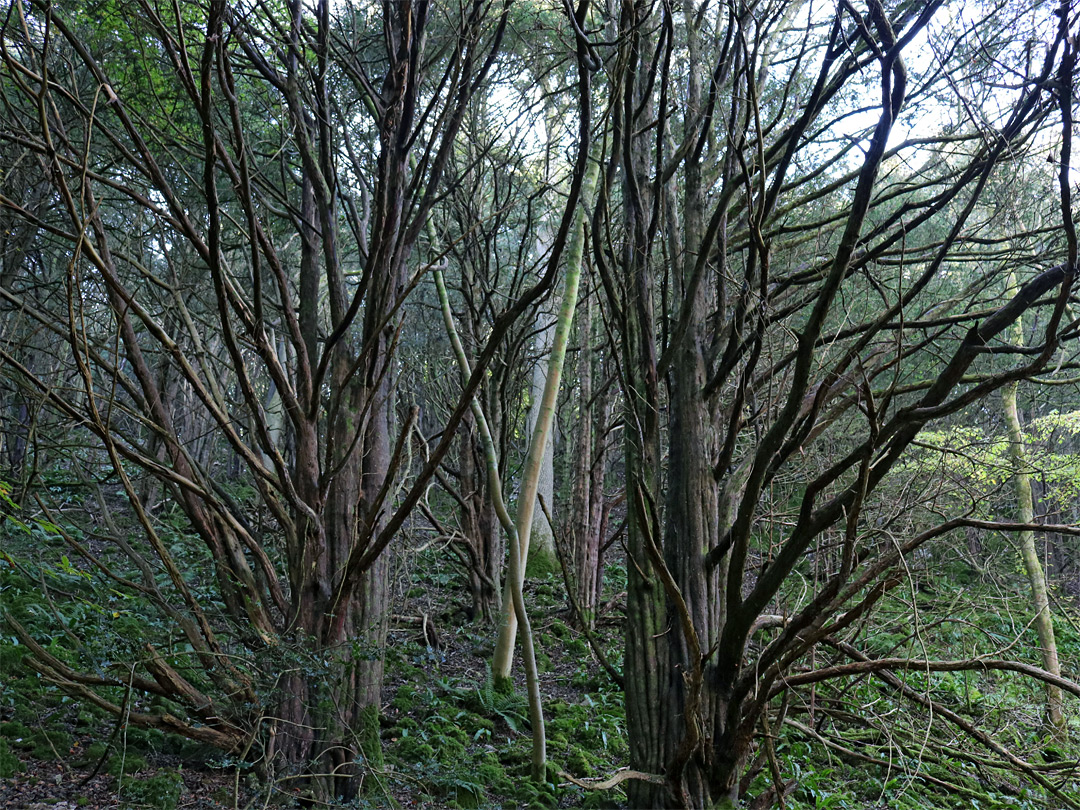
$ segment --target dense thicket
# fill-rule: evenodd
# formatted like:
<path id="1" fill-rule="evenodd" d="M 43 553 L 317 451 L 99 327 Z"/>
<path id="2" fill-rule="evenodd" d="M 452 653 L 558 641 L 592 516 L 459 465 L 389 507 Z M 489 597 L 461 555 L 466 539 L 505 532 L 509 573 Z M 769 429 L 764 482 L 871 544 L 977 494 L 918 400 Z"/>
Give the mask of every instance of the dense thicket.
<path id="1" fill-rule="evenodd" d="M 1076 486 L 1065 470 L 1074 442 L 1076 239 L 1072 198 L 1076 11 L 1066 3 L 703 2 L 264 3 L 24 2 L 7 6 L 0 35 L 0 364 L 5 476 L 13 484 L 8 532 L 33 532 L 83 574 L 90 602 L 114 593 L 155 617 L 146 637 L 122 639 L 123 664 L 57 651 L 12 611 L 4 614 L 31 667 L 81 701 L 256 762 L 264 780 L 301 775 L 321 801 L 352 800 L 381 762 L 379 726 L 394 555 L 408 555 L 408 533 L 431 529 L 461 564 L 471 619 L 504 627 L 493 669 L 501 686 L 518 618 L 527 644 L 536 778 L 544 778 L 543 716 L 518 569 L 535 512 L 554 523 L 573 620 L 595 646 L 606 558 L 626 572 L 624 659 L 604 664 L 625 690 L 630 806 L 703 807 L 748 800 L 753 777 L 767 769 L 773 782 L 755 801 L 782 803 L 789 789 L 775 751 L 776 729 L 799 727 L 817 744 L 837 746 L 862 709 L 842 686 L 805 725 L 793 716 L 835 682 L 873 683 L 1001 767 L 1071 803 L 1066 788 L 1016 754 L 974 712 L 951 709 L 902 673 L 1017 671 L 1048 686 L 1051 735 L 1069 745 L 1061 692 L 1080 694 L 1058 664 L 1035 530 L 1056 571 L 1075 578 Z M 1023 539 L 1038 641 L 983 645 L 942 661 L 916 636 L 882 650 L 876 617 L 915 591 L 912 571 L 1013 535 Z M 561 371 L 554 459 L 539 456 Z M 132 692 L 166 702 L 161 712 L 132 711 Z M 66 510 L 58 480 L 78 492 L 79 511 Z M 551 489 L 539 504 L 528 495 L 546 473 Z M 11 557 L 15 569 L 57 564 Z"/>

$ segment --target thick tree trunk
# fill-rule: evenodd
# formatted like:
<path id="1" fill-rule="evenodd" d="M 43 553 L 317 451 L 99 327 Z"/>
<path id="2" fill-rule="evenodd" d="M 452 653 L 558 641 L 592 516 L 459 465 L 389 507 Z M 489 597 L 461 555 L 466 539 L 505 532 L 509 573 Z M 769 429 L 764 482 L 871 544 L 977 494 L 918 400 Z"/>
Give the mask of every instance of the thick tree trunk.
<path id="1" fill-rule="evenodd" d="M 623 279 L 621 300 L 608 289 L 613 306 L 621 306 L 624 398 L 624 455 L 627 508 L 627 611 L 624 661 L 626 710 L 631 769 L 662 775 L 672 754 L 665 701 L 671 678 L 665 647 L 673 629 L 657 565 L 660 533 L 661 410 L 653 294 L 653 270 L 650 266 L 652 207 L 649 144 L 638 123 L 651 118 L 653 108 L 642 63 L 652 44 L 645 40 L 650 5 L 640 0 L 631 6 L 625 3 L 620 25 L 625 63 L 619 107 L 623 117 L 616 136 L 622 171 L 624 238 L 618 269 Z M 666 786 L 636 780 L 628 786 L 629 806 L 647 808 L 667 805 Z"/>
<path id="2" fill-rule="evenodd" d="M 659 697 L 665 702 L 666 736 L 675 747 L 668 775 L 672 785 L 680 788 L 690 807 L 709 807 L 732 787 L 721 763 L 714 760 L 714 747 L 726 739 L 726 703 L 714 679 L 704 677 L 702 654 L 714 648 L 723 629 L 725 599 L 720 585 L 723 572 L 706 566 L 706 553 L 717 544 L 718 486 L 709 462 L 719 453 L 710 414 L 700 394 L 705 385 L 705 368 L 701 349 L 688 331 L 671 364 L 668 474 L 664 526 L 664 560 L 682 596 L 683 605 L 671 605 L 672 612 L 685 609 L 698 639 L 692 645 L 674 618 L 665 649 L 669 661 L 667 690 Z"/>
<path id="3" fill-rule="evenodd" d="M 390 386 L 387 380 L 374 392 L 354 380 L 344 386 L 346 401 L 329 437 L 334 448 L 353 448 L 347 458 L 336 460 L 337 470 L 320 511 L 317 476 L 297 488 L 322 519 L 321 523 L 299 520 L 306 528 L 301 547 L 295 550 L 290 568 L 293 573 L 294 634 L 303 657 L 281 684 L 280 724 L 276 751 L 287 769 L 305 768 L 320 775 L 310 783 L 313 796 L 321 801 L 356 798 L 365 767 L 381 767 L 382 757 L 378 734 L 378 717 L 388 616 L 388 557 L 381 554 L 340 604 L 341 616 L 331 613 L 341 585 L 340 578 L 359 538 L 370 529 L 371 513 L 386 480 L 390 459 L 389 437 L 391 432 Z M 298 442 L 298 469 L 312 469 L 316 430 L 313 425 Z M 365 424 L 355 422 L 368 397 L 376 397 Z M 347 356 L 334 372 L 348 374 Z M 352 446 L 357 430 L 361 438 Z"/>

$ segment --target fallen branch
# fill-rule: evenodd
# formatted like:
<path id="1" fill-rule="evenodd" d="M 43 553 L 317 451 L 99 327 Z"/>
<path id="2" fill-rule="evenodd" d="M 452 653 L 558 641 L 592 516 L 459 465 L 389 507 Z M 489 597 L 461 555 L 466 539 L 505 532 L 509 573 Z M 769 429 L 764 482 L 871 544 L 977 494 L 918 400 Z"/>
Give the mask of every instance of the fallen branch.
<path id="1" fill-rule="evenodd" d="M 589 790 L 609 790 L 628 780 L 637 780 L 660 785 L 666 784 L 666 780 L 663 776 L 627 769 L 623 769 L 607 779 L 578 779 L 559 769 L 558 775 L 574 785 Z"/>

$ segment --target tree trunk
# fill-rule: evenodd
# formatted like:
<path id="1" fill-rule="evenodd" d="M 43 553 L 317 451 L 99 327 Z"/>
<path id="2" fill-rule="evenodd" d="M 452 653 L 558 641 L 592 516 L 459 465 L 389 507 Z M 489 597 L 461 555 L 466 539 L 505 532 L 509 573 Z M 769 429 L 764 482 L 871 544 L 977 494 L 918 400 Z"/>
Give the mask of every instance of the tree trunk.
<path id="1" fill-rule="evenodd" d="M 535 508 L 543 464 L 542 455 L 552 427 L 569 335 L 577 305 L 577 292 L 584 258 L 584 212 L 575 215 L 573 238 L 567 247 L 564 297 L 555 327 L 543 394 L 538 404 L 538 414 L 522 474 L 522 484 L 515 517 L 522 563 L 528 556 L 531 541 L 530 534 L 535 512 L 543 512 Z M 492 667 L 497 684 L 509 685 L 518 620 L 511 590 L 515 585 L 509 575 L 504 588 L 502 612 Z M 582 201 L 590 201 L 599 173 L 599 165 L 591 162 L 586 168 L 580 191 Z M 521 570 L 521 579 L 515 587 L 521 589 L 525 575 Z"/>
<path id="2" fill-rule="evenodd" d="M 558 296 L 553 294 L 537 311 L 533 349 L 535 360 L 530 378 L 530 406 L 526 422 L 526 437 L 532 437 L 541 418 L 541 406 L 549 374 L 549 358 L 554 341 L 557 316 L 560 306 Z M 534 506 L 525 568 L 526 576 L 542 576 L 558 570 L 559 566 L 554 537 L 554 531 L 543 510 Z M 554 474 L 554 452 L 553 431 L 548 430 L 546 436 L 538 473 L 537 494 L 553 512 Z M 545 108 L 545 140 L 547 147 L 545 162 L 545 182 L 550 185 L 554 183 L 555 175 L 551 134 L 557 125 L 558 111 L 554 104 L 548 80 L 545 76 L 540 83 L 547 100 Z M 549 208 L 542 213 L 533 250 L 538 261 L 543 261 L 552 250 L 554 238 L 553 222 L 557 213 Z"/>
<path id="3" fill-rule="evenodd" d="M 671 677 L 664 647 L 672 627 L 657 566 L 660 537 L 661 408 L 657 361 L 651 256 L 651 203 L 649 169 L 649 141 L 639 129 L 641 121 L 652 119 L 653 107 L 641 62 L 652 46 L 644 40 L 650 5 L 640 1 L 624 8 L 621 30 L 626 65 L 619 104 L 622 114 L 621 130 L 615 134 L 622 167 L 624 242 L 620 257 L 621 297 L 607 281 L 612 305 L 621 309 L 624 388 L 624 457 L 627 500 L 627 558 L 628 581 L 625 658 L 625 697 L 631 768 L 651 774 L 663 774 L 671 754 L 665 700 Z M 656 807 L 666 804 L 665 787 L 636 780 L 628 786 L 629 805 L 635 807 Z"/>
<path id="4" fill-rule="evenodd" d="M 1038 552 L 1034 532 L 1025 530 L 1019 533 L 1021 553 L 1031 592 L 1034 614 L 1034 623 L 1039 641 L 1043 668 L 1055 676 L 1060 676 L 1061 672 L 1045 576 Z M 1022 523 L 1033 523 L 1035 519 L 1034 501 L 1017 401 L 1018 382 L 1010 382 L 1002 388 L 1003 409 L 1009 440 L 1009 454 L 1012 465 L 1013 481 L 1018 508 L 1018 520 Z M 1056 740 L 1067 739 L 1067 727 L 1063 712 L 1063 697 L 1061 688 L 1047 684 L 1045 688 L 1046 696 L 1046 718 L 1048 731 Z M 1022 317 L 1018 317 L 1012 328 L 1014 343 L 1019 346 L 1025 345 Z M 1015 287 L 1015 280 L 1011 272 L 1008 282 L 1010 293 Z"/>
<path id="5" fill-rule="evenodd" d="M 570 539 L 569 561 L 580 619 L 585 629 L 593 629 L 602 583 L 600 556 L 605 507 L 604 488 L 607 457 L 606 434 L 610 397 L 608 387 L 593 393 L 593 368 L 600 354 L 594 350 L 591 334 L 595 301 L 591 295 L 586 301 L 579 324 L 580 344 L 578 363 L 578 387 L 576 398 L 580 404 L 572 467 L 573 493 L 568 535 Z"/>
<path id="6" fill-rule="evenodd" d="M 482 445 L 473 414 L 469 411 L 463 419 L 460 471 L 462 497 L 466 504 L 463 514 L 463 529 L 468 547 L 467 571 L 473 618 L 486 624 L 494 623 L 501 605 L 501 592 L 499 586 L 503 564 L 503 548 L 501 527 L 498 521 L 488 480 L 488 467 L 484 459 Z"/>
<path id="7" fill-rule="evenodd" d="M 553 313 L 545 308 L 538 313 L 536 324 L 537 333 L 534 348 L 536 359 L 530 379 L 530 407 L 527 418 L 526 436 L 532 436 L 540 418 L 541 401 L 547 384 L 549 359 L 554 338 L 556 319 Z M 553 529 L 542 509 L 534 508 L 526 568 L 526 576 L 542 576 L 558 569 Z M 543 499 L 550 509 L 554 508 L 553 500 L 554 486 L 554 464 L 553 431 L 548 431 L 542 453 L 537 482 L 537 497 Z M 546 240 L 538 239 L 537 251 L 541 255 L 550 249 L 550 233 Z M 553 309 L 559 307 L 556 299 L 550 302 Z M 550 226 L 543 224 L 541 230 L 550 232 Z M 545 247 L 541 245 L 542 240 L 549 242 Z"/>

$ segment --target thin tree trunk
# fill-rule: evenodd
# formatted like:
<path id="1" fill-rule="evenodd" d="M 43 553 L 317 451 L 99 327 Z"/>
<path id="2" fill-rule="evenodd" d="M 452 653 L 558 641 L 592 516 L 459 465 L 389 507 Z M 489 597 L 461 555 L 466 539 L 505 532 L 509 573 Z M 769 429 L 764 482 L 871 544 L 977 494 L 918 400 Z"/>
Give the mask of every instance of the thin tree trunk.
<path id="1" fill-rule="evenodd" d="M 541 418 L 541 410 L 551 364 L 550 357 L 554 342 L 558 311 L 561 307 L 556 294 L 537 311 L 535 329 L 534 354 L 536 358 L 530 378 L 530 406 L 526 422 L 526 436 L 533 437 Z M 526 572 L 528 576 L 541 576 L 559 570 L 559 566 L 554 537 L 554 531 L 542 509 L 537 509 L 534 503 L 531 529 L 527 543 Z M 543 77 L 540 82 L 547 101 L 545 108 L 545 183 L 551 186 L 555 181 L 554 141 L 551 136 L 558 123 L 558 113 L 547 77 Z M 552 431 L 546 433 L 538 472 L 537 497 L 542 497 L 549 506 L 553 506 L 554 478 L 554 445 Z M 549 254 L 553 247 L 555 211 L 548 207 L 541 215 L 534 246 L 534 253 L 540 261 Z"/>
<path id="2" fill-rule="evenodd" d="M 503 564 L 502 534 L 493 503 L 493 498 L 487 478 L 488 468 L 484 458 L 484 450 L 474 414 L 470 411 L 462 420 L 460 476 L 462 497 L 466 505 L 463 516 L 463 529 L 469 549 L 467 557 L 467 571 L 473 618 L 485 624 L 494 622 L 501 606 L 499 585 Z"/>
<path id="3" fill-rule="evenodd" d="M 549 372 L 549 358 L 553 343 L 556 321 L 554 314 L 545 308 L 538 312 L 536 323 L 537 333 L 534 348 L 537 359 L 530 378 L 530 407 L 526 422 L 526 435 L 533 436 L 541 417 L 541 409 Z M 558 569 L 553 529 L 542 510 L 534 507 L 526 569 L 528 576 L 542 576 Z M 538 472 L 537 493 L 549 505 L 553 504 L 554 481 L 554 446 L 552 433 L 549 429 L 544 443 Z M 548 234 L 537 238 L 537 254 L 544 255 L 550 248 L 550 225 L 544 222 L 540 230 Z M 550 306 L 555 307 L 559 304 L 553 300 Z"/>
<path id="4" fill-rule="evenodd" d="M 1060 666 L 1045 576 L 1036 545 L 1034 531 L 1021 531 L 1019 535 L 1021 553 L 1028 579 L 1035 614 L 1034 623 L 1039 641 L 1043 668 L 1055 676 L 1060 676 Z M 1033 523 L 1035 518 L 1033 493 L 1027 463 L 1025 446 L 1017 403 L 1018 382 L 1011 382 L 1002 388 L 1002 402 L 1009 440 L 1009 454 L 1012 466 L 1013 483 L 1018 505 L 1018 518 L 1021 523 Z M 1046 718 L 1048 730 L 1055 739 L 1062 740 L 1068 735 L 1063 711 L 1063 697 L 1060 688 L 1046 684 Z M 1022 317 L 1018 317 L 1013 327 L 1014 341 L 1019 347 L 1024 344 Z M 1010 273 L 1008 284 L 1010 291 L 1016 286 L 1014 275 Z"/>
<path id="5" fill-rule="evenodd" d="M 552 426 L 566 350 L 577 302 L 577 293 L 584 253 L 584 215 L 579 213 L 572 240 L 566 251 L 565 289 L 549 358 L 545 389 L 539 407 L 539 412 L 522 474 L 522 482 L 515 519 L 521 558 L 527 560 L 536 502 L 545 445 Z M 504 589 L 502 613 L 492 665 L 495 682 L 505 688 L 509 684 L 518 621 L 517 610 L 511 592 L 514 587 L 519 589 L 523 586 L 524 574 L 522 570 L 516 584 L 509 574 Z M 581 190 L 582 201 L 590 202 L 599 171 L 598 163 L 589 163 Z"/>
<path id="6" fill-rule="evenodd" d="M 510 549 L 510 561 L 507 579 L 510 592 L 504 598 L 508 602 L 512 599 L 517 613 L 522 616 L 522 632 L 528 687 L 530 718 L 533 734 L 533 778 L 539 781 L 546 775 L 546 737 L 531 628 L 525 609 L 521 587 L 523 580 L 523 555 L 518 533 L 528 531 L 529 524 L 521 521 L 521 510 L 516 523 L 511 520 L 502 495 L 496 450 L 489 427 L 478 399 L 475 395 L 469 404 L 480 429 L 485 451 L 493 505 L 509 537 Z M 436 268 L 433 273 L 448 335 L 458 362 L 463 380 L 467 380 L 472 372 L 455 327 L 441 270 Z"/>

